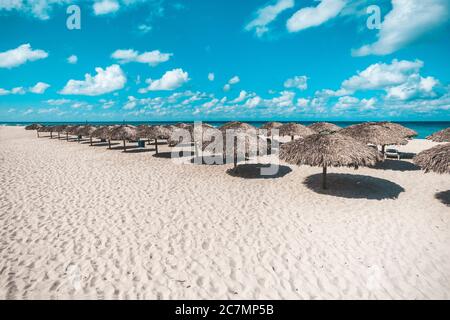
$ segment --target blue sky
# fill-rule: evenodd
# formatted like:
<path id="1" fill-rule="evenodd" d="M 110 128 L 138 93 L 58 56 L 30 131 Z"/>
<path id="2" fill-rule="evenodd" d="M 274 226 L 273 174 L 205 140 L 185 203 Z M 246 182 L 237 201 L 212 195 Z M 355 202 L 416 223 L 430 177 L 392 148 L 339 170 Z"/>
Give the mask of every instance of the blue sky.
<path id="1" fill-rule="evenodd" d="M 46 121 L 223 120 L 450 120 L 450 81 L 449 0 L 348 0 L 274 0 L 270 1 L 136 0 L 63 1 L 49 0 L 0 0 L 0 121 Z M 80 7 L 81 30 L 69 30 L 66 25 L 68 7 L 74 4 Z M 381 11 L 379 28 L 368 28 L 367 21 L 374 13 L 367 14 L 367 7 L 376 4 Z"/>

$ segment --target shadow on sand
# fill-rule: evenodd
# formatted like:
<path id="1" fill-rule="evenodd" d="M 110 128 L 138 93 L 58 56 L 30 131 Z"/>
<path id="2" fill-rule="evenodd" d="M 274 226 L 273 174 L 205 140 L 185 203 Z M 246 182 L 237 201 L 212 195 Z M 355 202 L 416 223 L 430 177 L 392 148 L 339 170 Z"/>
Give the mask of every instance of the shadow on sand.
<path id="1" fill-rule="evenodd" d="M 153 156 L 157 158 L 171 159 L 172 157 L 172 152 L 166 151 L 168 152 L 159 152 L 157 155 L 156 152 Z M 192 156 L 194 154 L 191 152 L 180 153 L 182 152 L 179 153 L 179 158 L 188 157 Z"/>
<path id="2" fill-rule="evenodd" d="M 318 193 L 323 194 L 347 198 L 379 200 L 388 199 L 397 199 L 400 193 L 405 191 L 404 188 L 397 184 L 388 180 L 369 176 L 349 174 L 329 173 L 327 176 L 327 181 L 328 189 L 321 189 L 322 174 L 317 174 L 309 176 L 305 179 L 304 184 L 306 187 Z"/>
<path id="3" fill-rule="evenodd" d="M 413 163 L 408 161 L 396 160 L 387 159 L 383 162 L 380 162 L 370 168 L 377 169 L 387 170 L 400 171 L 413 171 L 420 170 L 420 167 L 417 166 Z"/>
<path id="4" fill-rule="evenodd" d="M 448 191 L 443 191 L 435 194 L 435 198 L 439 200 L 444 204 L 448 206 L 450 206 L 450 190 L 446 190 Z"/>
<path id="5" fill-rule="evenodd" d="M 142 153 L 153 152 L 156 150 L 148 148 L 143 149 L 145 148 L 136 148 L 129 150 L 128 146 L 127 145 L 127 150 L 126 152 L 124 151 L 122 152 L 133 154 L 134 153 Z"/>
<path id="6" fill-rule="evenodd" d="M 93 147 L 107 147 L 109 146 L 108 142 L 93 142 L 92 148 Z M 111 143 L 111 146 L 115 146 L 121 144 L 119 143 Z"/>
<path id="7" fill-rule="evenodd" d="M 283 177 L 292 171 L 290 167 L 282 165 L 278 165 L 278 170 L 273 170 L 276 172 L 270 172 L 269 168 L 270 168 L 270 164 L 261 164 L 243 164 L 239 165 L 235 168 L 231 168 L 226 171 L 230 176 L 243 178 L 246 179 L 270 179 L 279 178 Z M 265 173 L 261 169 L 266 168 L 269 172 Z"/>

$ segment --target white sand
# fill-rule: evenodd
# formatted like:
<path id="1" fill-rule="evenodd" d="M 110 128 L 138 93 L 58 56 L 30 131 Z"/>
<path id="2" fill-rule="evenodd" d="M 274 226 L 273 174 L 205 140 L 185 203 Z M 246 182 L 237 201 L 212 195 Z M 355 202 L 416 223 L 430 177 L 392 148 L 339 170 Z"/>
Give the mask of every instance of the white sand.
<path id="1" fill-rule="evenodd" d="M 450 207 L 433 197 L 436 193 L 450 189 L 449 175 L 425 174 L 406 161 L 389 161 L 377 169 L 362 168 L 358 170 L 330 168 L 329 173 L 348 174 L 338 178 L 330 174 L 328 195 L 316 192 L 318 168 L 290 166 L 293 170 L 281 177 L 269 179 L 247 179 L 228 175 L 225 170 L 231 166 L 182 165 L 153 156 L 153 152 L 129 153 L 81 144 L 35 137 L 35 132 L 16 127 L 0 127 L 0 299 L 142 298 L 151 299 L 194 298 L 217 299 L 351 299 L 401 299 L 450 299 Z M 434 146 L 432 142 L 417 139 L 401 149 L 416 152 Z M 313 186 L 308 188 L 303 182 L 312 174 Z"/>

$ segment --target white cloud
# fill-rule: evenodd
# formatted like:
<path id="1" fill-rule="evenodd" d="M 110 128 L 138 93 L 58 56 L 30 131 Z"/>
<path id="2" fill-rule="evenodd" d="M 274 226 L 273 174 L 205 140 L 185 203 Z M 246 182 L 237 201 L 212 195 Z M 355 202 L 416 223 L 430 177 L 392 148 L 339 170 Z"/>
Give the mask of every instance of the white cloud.
<path id="1" fill-rule="evenodd" d="M 16 67 L 25 63 L 29 61 L 33 61 L 46 58 L 48 57 L 48 53 L 42 50 L 33 50 L 30 44 L 23 44 L 16 48 L 4 52 L 0 52 L 0 68 L 11 68 Z"/>
<path id="2" fill-rule="evenodd" d="M 66 85 L 61 91 L 60 94 L 75 95 L 82 95 L 95 96 L 115 91 L 123 88 L 127 80 L 119 65 L 112 65 L 104 69 L 97 67 L 95 70 L 97 74 L 94 77 L 89 74 L 85 74 L 85 80 L 69 80 Z"/>
<path id="3" fill-rule="evenodd" d="M 123 64 L 131 62 L 145 63 L 151 66 L 155 66 L 161 63 L 168 61 L 173 54 L 171 53 L 162 53 L 158 50 L 147 52 L 140 53 L 132 49 L 128 49 L 124 50 L 117 50 L 110 56 L 113 58 L 119 60 L 119 63 Z"/>
<path id="4" fill-rule="evenodd" d="M 278 16 L 280 14 L 284 11 L 293 7 L 294 5 L 294 0 L 277 0 L 276 3 L 264 6 L 257 11 L 255 19 L 250 22 L 245 26 L 245 30 L 250 31 L 254 30 L 256 35 L 259 37 L 263 36 L 265 33 L 269 31 L 267 25 L 274 21 Z"/>
<path id="5" fill-rule="evenodd" d="M 436 95 L 436 94 L 433 90 L 438 83 L 436 79 L 432 77 L 428 77 L 424 78 L 417 74 L 413 74 L 415 75 L 410 76 L 406 82 L 398 86 L 387 88 L 387 99 L 409 100 L 413 98 L 417 98 L 432 97 Z"/>
<path id="6" fill-rule="evenodd" d="M 286 25 L 289 32 L 295 32 L 303 30 L 312 27 L 318 26 L 337 16 L 339 14 L 346 4 L 346 0 L 322 0 L 317 7 L 309 7 L 303 8 L 298 11 L 288 20 Z"/>
<path id="7" fill-rule="evenodd" d="M 71 2 L 71 0 L 26 0 L 28 1 L 20 0 L 0 0 L 0 10 L 4 10 L 8 11 L 15 10 L 21 12 L 32 15 L 36 18 L 43 20 L 49 19 L 49 15 L 52 10 L 53 6 L 67 4 Z"/>
<path id="8" fill-rule="evenodd" d="M 296 76 L 293 78 L 287 79 L 284 83 L 284 87 L 287 88 L 296 88 L 300 90 L 304 90 L 307 89 L 307 79 L 309 79 L 305 76 Z"/>
<path id="9" fill-rule="evenodd" d="M 78 61 L 78 57 L 76 55 L 72 55 L 67 58 L 67 62 L 71 64 L 76 64 Z"/>
<path id="10" fill-rule="evenodd" d="M 214 81 L 215 79 L 215 74 L 213 73 L 209 73 L 208 76 L 208 80 L 210 81 Z"/>
<path id="11" fill-rule="evenodd" d="M 236 84 L 240 82 L 240 78 L 237 76 L 235 76 L 231 78 L 228 82 L 228 84 L 232 85 L 235 84 Z"/>
<path id="12" fill-rule="evenodd" d="M 229 91 L 231 88 L 232 87 L 228 84 L 225 84 L 223 88 L 224 91 Z"/>
<path id="13" fill-rule="evenodd" d="M 33 113 L 34 111 L 34 110 L 30 108 L 26 110 L 21 114 L 26 115 Z"/>
<path id="14" fill-rule="evenodd" d="M 151 79 L 147 79 L 146 81 L 149 85 L 147 88 L 138 90 L 140 93 L 144 93 L 148 91 L 158 91 L 162 90 L 167 91 L 174 90 L 180 87 L 186 83 L 190 80 L 188 73 L 183 71 L 182 69 L 178 68 L 179 69 L 174 69 L 165 73 L 160 79 L 155 80 Z"/>
<path id="15" fill-rule="evenodd" d="M 353 51 L 353 55 L 357 56 L 376 55 L 385 55 L 390 54 L 411 43 L 425 34 L 428 33 L 437 27 L 448 21 L 449 12 L 448 8 L 449 4 L 448 0 L 392 0 L 392 9 L 386 16 L 382 23 L 381 28 L 378 34 L 378 40 L 371 44 L 365 45 L 358 49 Z"/>
<path id="16" fill-rule="evenodd" d="M 93 6 L 94 14 L 97 15 L 103 15 L 112 13 L 117 12 L 120 8 L 120 7 L 119 3 L 115 0 L 103 0 L 99 1 L 96 1 Z"/>
<path id="17" fill-rule="evenodd" d="M 246 91 L 242 90 L 239 94 L 239 96 L 235 99 L 230 102 L 232 103 L 237 103 L 241 102 L 246 99 L 249 95 Z"/>
<path id="18" fill-rule="evenodd" d="M 71 100 L 65 99 L 50 99 L 46 101 L 47 104 L 52 105 L 61 105 L 66 104 L 70 102 L 71 102 Z"/>
<path id="19" fill-rule="evenodd" d="M 299 98 L 298 100 L 297 98 L 297 102 L 296 105 L 300 107 L 307 107 L 309 105 L 310 101 L 309 99 L 303 98 Z"/>
<path id="20" fill-rule="evenodd" d="M 361 90 L 370 90 L 383 89 L 387 87 L 399 85 L 407 81 L 410 76 L 418 73 L 423 66 L 423 62 L 419 60 L 412 61 L 402 60 L 401 61 L 394 59 L 391 64 L 381 63 L 376 63 L 371 65 L 363 71 L 358 72 L 358 73 L 342 83 L 342 88 L 352 91 Z"/>
<path id="21" fill-rule="evenodd" d="M 126 104 L 123 107 L 123 109 L 128 110 L 134 109 L 137 105 L 138 101 L 135 97 L 131 96 L 128 96 L 128 100 Z"/>
<path id="22" fill-rule="evenodd" d="M 26 93 L 25 89 L 22 87 L 16 87 L 12 89 L 11 88 L 11 93 L 14 94 L 19 94 L 21 95 Z"/>
<path id="23" fill-rule="evenodd" d="M 149 32 L 153 29 L 152 26 L 146 24 L 142 24 L 138 26 L 138 30 L 142 33 L 145 34 Z"/>
<path id="24" fill-rule="evenodd" d="M 43 82 L 39 82 L 35 84 L 36 85 L 32 87 L 28 90 L 31 92 L 37 94 L 42 94 L 51 86 L 48 84 Z"/>
<path id="25" fill-rule="evenodd" d="M 374 110 L 375 108 L 376 99 L 375 98 L 365 99 L 367 98 L 361 99 L 351 96 L 344 96 L 339 98 L 337 103 L 334 105 L 333 110 L 336 111 L 340 112 L 344 111 L 348 111 L 352 109 L 355 111 L 367 111 Z"/>
<path id="26" fill-rule="evenodd" d="M 0 89 L 0 95 L 8 95 L 10 92 L 11 91 L 1 88 Z"/>

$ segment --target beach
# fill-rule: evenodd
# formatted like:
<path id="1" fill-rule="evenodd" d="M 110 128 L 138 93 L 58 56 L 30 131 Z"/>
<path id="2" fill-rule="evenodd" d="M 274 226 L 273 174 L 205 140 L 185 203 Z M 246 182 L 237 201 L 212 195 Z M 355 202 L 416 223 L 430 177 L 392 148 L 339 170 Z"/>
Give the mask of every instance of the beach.
<path id="1" fill-rule="evenodd" d="M 175 162 L 165 157 L 154 157 L 154 152 L 122 152 L 120 141 L 109 151 L 105 145 L 89 146 L 89 143 L 36 137 L 36 132 L 17 127 L 0 126 L 0 299 L 450 299 L 450 207 L 434 195 L 450 189 L 449 175 L 424 173 L 409 160 L 389 160 L 373 168 L 329 168 L 329 190 L 323 191 L 318 188 L 321 168 L 281 164 L 279 175 L 270 178 L 233 176 L 226 172 L 233 165 L 198 165 Z M 417 138 L 398 150 L 416 153 L 438 144 Z M 161 152 L 171 151 L 165 144 L 159 148 Z"/>

